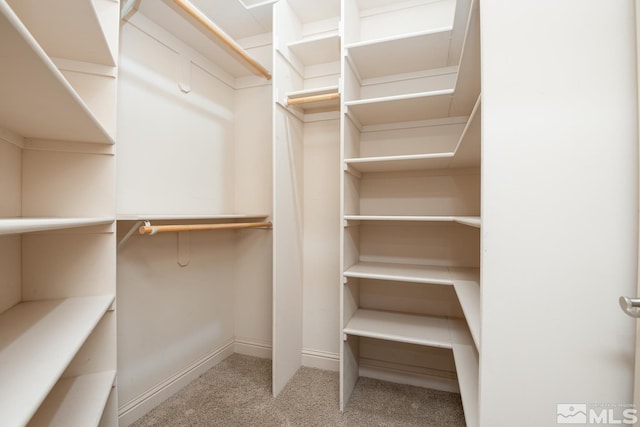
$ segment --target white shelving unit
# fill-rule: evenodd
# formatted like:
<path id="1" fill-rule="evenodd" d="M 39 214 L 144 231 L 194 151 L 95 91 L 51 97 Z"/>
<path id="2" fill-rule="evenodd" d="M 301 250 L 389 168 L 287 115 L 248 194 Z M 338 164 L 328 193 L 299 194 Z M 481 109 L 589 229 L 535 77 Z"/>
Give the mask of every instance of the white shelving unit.
<path id="1" fill-rule="evenodd" d="M 108 144 L 114 144 L 114 133 L 106 129 L 82 98 L 60 71 L 9 5 L 5 1 L 0 3 L 0 36 L 3 41 L 0 53 L 5 60 L 0 76 L 0 87 L 5 101 L 0 106 L 0 126 L 24 137 L 53 140 L 90 142 Z M 40 102 L 31 102 L 36 98 Z M 71 122 L 75 126 L 66 126 Z"/>
<path id="2" fill-rule="evenodd" d="M 467 425 L 478 425 L 478 347 L 480 340 L 480 210 L 481 124 L 479 17 L 477 1 L 396 2 L 365 0 L 343 0 L 344 42 L 343 73 L 342 196 L 342 249 L 341 320 L 344 340 L 341 349 L 341 409 L 345 409 L 360 372 L 360 360 L 376 360 L 397 343 L 419 346 L 420 351 L 412 351 L 397 358 L 398 369 L 408 373 L 417 367 L 446 372 L 453 366 L 462 398 Z M 439 365 L 432 356 L 436 348 L 450 349 L 450 365 Z M 424 386 L 439 383 L 424 380 Z M 368 362 L 366 372 L 373 373 Z"/>
<path id="3" fill-rule="evenodd" d="M 114 296 L 101 296 L 20 303 L 0 315 L 0 334 L 2 338 L 0 354 L 0 373 L 3 379 L 0 392 L 3 421 L 7 425 L 25 425 L 47 396 L 83 344 L 114 300 Z M 108 396 L 111 386 L 105 390 Z"/>
<path id="4" fill-rule="evenodd" d="M 336 33 L 323 34 L 292 42 L 287 45 L 289 49 L 299 60 L 303 65 L 308 66 L 336 62 L 340 61 L 340 36 Z"/>
<path id="5" fill-rule="evenodd" d="M 2 274 L 0 293 L 0 411 L 3 425 L 117 425 L 115 378 L 116 356 L 114 303 L 115 299 L 115 205 L 114 172 L 115 115 L 119 20 L 119 2 L 110 0 L 66 0 L 61 3 L 42 4 L 32 0 L 1 0 L 0 5 L 0 55 L 4 59 L 0 75 L 0 185 L 4 202 L 0 208 L 0 267 Z"/>

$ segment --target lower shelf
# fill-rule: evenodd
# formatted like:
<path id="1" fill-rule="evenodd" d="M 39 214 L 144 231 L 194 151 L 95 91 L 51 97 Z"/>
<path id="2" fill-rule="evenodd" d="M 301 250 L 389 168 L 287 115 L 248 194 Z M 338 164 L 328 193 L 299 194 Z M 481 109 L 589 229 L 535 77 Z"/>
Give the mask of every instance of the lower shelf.
<path id="1" fill-rule="evenodd" d="M 477 426 L 478 420 L 478 353 L 464 320 L 405 314 L 363 309 L 358 309 L 343 330 L 345 334 L 420 345 L 452 349 L 454 358 L 467 426 Z"/>
<path id="2" fill-rule="evenodd" d="M 0 409 L 3 425 L 13 426 L 26 425 L 53 388 L 71 361 L 115 299 L 111 294 L 105 296 L 85 297 L 27 302 L 21 303 L 0 314 L 0 394 Z"/>
<path id="3" fill-rule="evenodd" d="M 413 344 L 447 348 L 452 348 L 452 344 L 449 319 L 440 317 L 433 317 L 400 313 L 372 310 L 358 309 L 342 331 L 346 334 Z"/>
<path id="4" fill-rule="evenodd" d="M 114 383 L 116 371 L 106 371 L 97 373 L 62 379 L 55 386 L 28 425 L 30 427 L 57 427 L 78 426 L 95 427 L 99 425 L 103 412 Z"/>

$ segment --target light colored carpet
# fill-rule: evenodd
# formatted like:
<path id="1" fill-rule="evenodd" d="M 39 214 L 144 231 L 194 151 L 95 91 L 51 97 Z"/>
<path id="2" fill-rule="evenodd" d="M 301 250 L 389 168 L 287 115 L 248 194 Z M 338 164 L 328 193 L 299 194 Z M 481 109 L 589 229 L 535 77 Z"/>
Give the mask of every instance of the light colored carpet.
<path id="1" fill-rule="evenodd" d="M 249 426 L 272 427 L 289 426 L 320 427 L 337 426 L 380 427 L 412 426 L 465 427 L 460 395 L 364 378 L 359 379 L 347 409 L 343 414 L 339 410 L 339 373 L 303 367 L 294 376 L 280 395 L 276 399 L 271 396 L 271 361 L 242 355 L 234 354 L 207 372 L 132 425 L 136 427 L 161 426 L 179 427 L 202 426 L 245 427 Z"/>

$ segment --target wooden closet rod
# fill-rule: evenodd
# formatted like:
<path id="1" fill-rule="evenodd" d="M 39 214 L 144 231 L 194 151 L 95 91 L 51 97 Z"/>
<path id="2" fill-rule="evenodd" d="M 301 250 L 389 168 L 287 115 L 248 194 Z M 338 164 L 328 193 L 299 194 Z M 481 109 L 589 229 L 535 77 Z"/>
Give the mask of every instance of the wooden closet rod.
<path id="1" fill-rule="evenodd" d="M 286 100 L 288 105 L 295 105 L 313 102 L 326 101 L 328 100 L 339 99 L 341 95 L 337 92 L 334 93 L 322 94 L 290 99 Z"/>
<path id="2" fill-rule="evenodd" d="M 180 225 L 169 225 L 153 226 L 147 223 L 139 227 L 138 232 L 141 234 L 146 234 L 153 235 L 157 233 L 171 232 L 196 231 L 230 229 L 241 229 L 265 227 L 272 227 L 272 222 L 253 222 L 251 223 L 235 223 L 213 224 L 202 224 Z"/>
<path id="3" fill-rule="evenodd" d="M 188 0 L 174 0 L 175 3 L 204 26 L 219 39 L 237 54 L 248 64 L 269 81 L 272 77 L 269 71 L 252 57 L 247 52 L 219 27 L 213 22 L 203 13 L 198 9 Z"/>

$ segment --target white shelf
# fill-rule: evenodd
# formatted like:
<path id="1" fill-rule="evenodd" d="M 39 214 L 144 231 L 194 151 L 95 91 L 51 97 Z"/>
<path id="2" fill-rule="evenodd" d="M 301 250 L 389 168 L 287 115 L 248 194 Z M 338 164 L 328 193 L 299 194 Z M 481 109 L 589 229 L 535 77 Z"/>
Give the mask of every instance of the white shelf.
<path id="1" fill-rule="evenodd" d="M 1 1 L 0 8 L 0 56 L 3 62 L 0 71 L 0 92 L 4 98 L 0 106 L 0 126 L 24 137 L 42 139 L 114 144 L 114 139 L 91 112 L 79 96 L 56 67 L 6 2 Z"/>
<path id="2" fill-rule="evenodd" d="M 178 214 L 174 215 L 170 214 L 151 214 L 147 215 L 141 214 L 122 214 L 117 216 L 118 221 L 165 220 L 216 220 L 237 219 L 260 218 L 267 218 L 269 214 L 260 213 L 258 214 L 224 214 L 202 215 L 188 215 Z"/>
<path id="3" fill-rule="evenodd" d="M 388 280 L 419 283 L 450 285 L 454 285 L 454 280 L 462 280 L 471 278 L 478 275 L 478 269 L 474 268 L 453 268 L 438 266 L 433 266 L 409 264 L 366 262 L 361 261 L 351 266 L 344 272 L 344 276 L 349 277 L 380 280 Z"/>
<path id="4" fill-rule="evenodd" d="M 346 334 L 406 343 L 445 348 L 452 348 L 452 343 L 450 327 L 451 323 L 447 318 L 424 316 L 374 310 L 358 309 L 342 331 Z"/>
<path id="5" fill-rule="evenodd" d="M 113 34 L 105 34 L 105 28 L 113 27 L 112 22 L 105 22 L 106 18 L 116 18 L 111 20 L 117 22 L 119 15 L 118 3 L 111 0 L 61 0 L 54 2 L 43 2 L 39 0 L 7 0 L 12 8 L 34 37 L 50 57 L 70 59 L 77 61 L 99 64 L 115 67 L 116 63 L 115 47 L 108 42 L 116 39 Z"/>
<path id="6" fill-rule="evenodd" d="M 474 343 L 478 350 L 480 347 L 480 337 L 481 333 L 480 328 L 480 288 L 478 282 L 478 278 L 474 281 L 466 280 L 454 280 L 453 285 L 462 308 Z"/>
<path id="7" fill-rule="evenodd" d="M 301 40 L 288 45 L 289 50 L 306 66 L 340 61 L 340 36 L 336 33 Z"/>
<path id="8" fill-rule="evenodd" d="M 444 89 L 435 91 L 368 99 L 348 101 L 344 103 L 352 117 L 361 125 L 366 126 L 388 123 L 407 122 L 425 120 L 448 117 L 452 97 L 454 89 Z"/>
<path id="9" fill-rule="evenodd" d="M 454 321 L 457 325 L 453 328 L 454 334 L 453 353 L 465 418 L 467 427 L 477 427 L 479 424 L 479 357 L 475 347 L 470 342 L 466 329 L 460 320 Z"/>
<path id="10" fill-rule="evenodd" d="M 347 58 L 351 60 L 361 78 L 366 79 L 393 75 L 410 73 L 439 68 L 448 66 L 450 40 L 453 27 L 447 27 L 430 31 L 399 36 L 370 41 L 356 43 L 346 46 Z"/>
<path id="11" fill-rule="evenodd" d="M 61 379 L 56 385 L 29 423 L 28 427 L 60 427 L 75 426 L 98 427 L 106 404 L 113 386 L 116 374 L 115 370 L 96 373 Z"/>
<path id="12" fill-rule="evenodd" d="M 403 221 L 426 222 L 456 222 L 461 224 L 479 228 L 481 222 L 480 217 L 454 216 L 404 216 L 368 215 L 345 215 L 344 219 L 348 221 Z"/>
<path id="13" fill-rule="evenodd" d="M 20 303 L 0 315 L 0 404 L 3 424 L 12 426 L 25 425 L 45 399 L 75 355 L 114 300 L 114 296 L 104 296 L 62 299 Z"/>
<path id="14" fill-rule="evenodd" d="M 345 159 L 345 164 L 350 167 L 359 172 L 389 172 L 407 170 L 415 170 L 442 169 L 447 167 L 450 163 L 455 153 L 436 153 L 432 154 L 424 154 L 374 157 L 358 158 L 353 158 Z"/>
<path id="15" fill-rule="evenodd" d="M 110 224 L 114 222 L 114 218 L 104 217 L 98 217 L 96 218 L 0 218 L 0 235 L 12 234 L 63 229 L 91 226 L 98 225 Z"/>
<path id="16" fill-rule="evenodd" d="M 463 168 L 480 167 L 481 157 L 481 138 L 480 131 L 481 109 L 481 98 L 478 97 L 468 121 L 459 140 L 454 152 L 374 157 L 354 158 L 345 159 L 345 165 L 360 173 L 375 172 L 384 172 L 454 168 Z"/>

